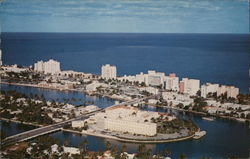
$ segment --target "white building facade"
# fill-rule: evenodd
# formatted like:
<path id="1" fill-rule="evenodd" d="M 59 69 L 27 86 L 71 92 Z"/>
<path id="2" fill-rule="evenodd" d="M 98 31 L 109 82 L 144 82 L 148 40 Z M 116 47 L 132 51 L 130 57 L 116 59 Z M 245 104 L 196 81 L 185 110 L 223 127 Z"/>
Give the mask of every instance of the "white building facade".
<path id="1" fill-rule="evenodd" d="M 101 68 L 101 74 L 102 78 L 109 79 L 116 78 L 117 76 L 117 71 L 116 66 L 112 66 L 109 64 L 105 64 L 107 65 L 103 65 Z"/>
<path id="2" fill-rule="evenodd" d="M 0 66 L 2 66 L 2 50 L 0 48 Z"/>
<path id="3" fill-rule="evenodd" d="M 170 75 L 166 77 L 165 82 L 165 88 L 166 90 L 177 91 L 178 93 L 179 89 L 179 77 L 175 77 L 177 76 L 173 73 L 171 74 Z"/>
<path id="4" fill-rule="evenodd" d="M 227 95 L 227 97 L 237 98 L 237 97 L 239 93 L 239 88 L 232 86 L 228 86 L 222 85 L 218 88 L 217 92 L 217 96 L 219 96 L 226 93 Z"/>
<path id="5" fill-rule="evenodd" d="M 146 123 L 138 122 L 130 120 L 122 119 L 105 119 L 104 124 L 104 128 L 113 131 L 126 132 L 134 134 L 139 134 L 143 135 L 152 136 L 156 135 L 157 131 L 157 127 L 156 123 Z"/>
<path id="6" fill-rule="evenodd" d="M 142 111 L 137 108 L 128 106 L 115 106 L 109 108 L 105 110 L 105 115 L 107 117 L 103 119 L 104 123 L 104 129 L 107 129 L 111 131 L 115 131 L 133 134 L 138 134 L 148 136 L 152 136 L 156 135 L 157 131 L 157 127 L 156 123 L 154 123 L 150 122 L 151 118 L 156 118 L 160 115 L 156 112 L 150 112 Z"/>
<path id="7" fill-rule="evenodd" d="M 45 62 L 41 61 L 38 61 L 38 62 L 34 64 L 34 71 L 41 72 L 42 72 L 46 74 L 55 74 L 60 73 L 61 69 L 60 68 L 60 62 L 56 61 L 52 59 L 49 59 L 51 60 Z"/>
<path id="8" fill-rule="evenodd" d="M 219 85 L 220 84 L 215 84 L 207 83 L 201 86 L 201 97 L 206 98 L 209 93 L 216 93 L 218 91 Z"/>
<path id="9" fill-rule="evenodd" d="M 180 88 L 180 92 L 185 94 L 189 94 L 191 96 L 195 96 L 200 89 L 200 80 L 194 79 L 182 78 L 181 84 L 182 82 L 182 84 Z"/>
<path id="10" fill-rule="evenodd" d="M 158 72 L 157 72 L 153 70 L 149 70 L 148 73 L 146 81 L 146 85 L 153 86 L 162 86 L 164 85 L 164 81 L 166 77 L 165 74 L 166 73 Z"/>

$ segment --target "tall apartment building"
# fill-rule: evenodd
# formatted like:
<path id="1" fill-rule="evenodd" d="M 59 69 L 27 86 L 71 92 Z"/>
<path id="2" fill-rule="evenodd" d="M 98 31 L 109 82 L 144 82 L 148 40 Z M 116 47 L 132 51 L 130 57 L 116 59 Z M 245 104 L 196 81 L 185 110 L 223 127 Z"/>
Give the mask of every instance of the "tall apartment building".
<path id="1" fill-rule="evenodd" d="M 183 78 L 182 79 L 181 83 L 180 81 L 180 85 L 179 89 L 181 90 L 179 90 L 181 93 L 188 94 L 191 96 L 195 96 L 197 94 L 197 90 L 198 92 L 200 88 L 200 80 L 193 79 Z"/>
<path id="2" fill-rule="evenodd" d="M 177 76 L 173 73 L 170 73 L 172 74 L 168 74 L 170 75 L 166 77 L 165 82 L 165 88 L 166 90 L 179 91 L 179 77 L 175 77 Z"/>
<path id="3" fill-rule="evenodd" d="M 166 78 L 165 73 L 159 72 L 157 72 L 153 70 L 149 70 L 147 76 L 146 81 L 146 85 L 154 86 L 158 86 L 162 85 L 163 87 L 165 79 Z"/>
<path id="4" fill-rule="evenodd" d="M 0 66 L 2 66 L 2 50 L 0 48 Z"/>
<path id="5" fill-rule="evenodd" d="M 220 84 L 215 84 L 207 83 L 201 86 L 201 97 L 206 98 L 209 93 L 214 93 L 218 91 L 219 85 Z"/>
<path id="6" fill-rule="evenodd" d="M 227 97 L 237 98 L 237 97 L 239 93 L 239 88 L 232 86 L 228 86 L 222 85 L 218 88 L 217 92 L 217 96 L 219 96 L 225 93 L 227 94 Z"/>
<path id="7" fill-rule="evenodd" d="M 117 76 L 117 71 L 116 66 L 112 66 L 109 64 L 105 64 L 107 65 L 103 65 L 101 68 L 101 74 L 102 78 L 109 79 L 118 77 Z"/>
<path id="8" fill-rule="evenodd" d="M 45 62 L 41 61 L 38 61 L 38 62 L 34 64 L 34 71 L 46 73 L 44 74 L 55 74 L 60 72 L 61 71 L 60 68 L 60 62 L 56 61 L 52 59 L 49 59 L 51 60 Z"/>

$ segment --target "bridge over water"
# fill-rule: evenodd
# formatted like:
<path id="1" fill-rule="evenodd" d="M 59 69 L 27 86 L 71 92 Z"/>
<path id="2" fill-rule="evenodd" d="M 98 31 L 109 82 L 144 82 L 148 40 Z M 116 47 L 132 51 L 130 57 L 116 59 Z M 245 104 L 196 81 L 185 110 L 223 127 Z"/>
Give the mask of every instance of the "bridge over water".
<path id="1" fill-rule="evenodd" d="M 6 138 L 1 141 L 1 146 L 4 147 L 14 144 L 18 142 L 25 141 L 39 136 L 54 132 L 59 131 L 66 125 L 70 124 L 73 121 L 83 119 L 81 120 L 85 119 L 94 114 L 103 111 L 105 111 L 105 109 L 101 108 L 103 109 L 98 109 L 98 110 L 83 114 L 72 119 L 61 122 L 55 124 L 42 127 L 28 131 L 11 136 L 10 136 Z M 120 105 L 130 105 L 141 102 L 144 99 L 137 99 L 135 100 L 124 102 L 107 107 L 108 108 Z"/>

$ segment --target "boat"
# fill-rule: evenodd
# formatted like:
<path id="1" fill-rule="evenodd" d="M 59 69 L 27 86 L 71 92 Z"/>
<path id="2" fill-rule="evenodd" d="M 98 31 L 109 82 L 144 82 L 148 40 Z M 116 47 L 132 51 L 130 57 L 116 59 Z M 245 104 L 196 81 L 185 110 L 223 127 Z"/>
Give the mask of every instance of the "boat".
<path id="1" fill-rule="evenodd" d="M 214 121 L 216 119 L 212 117 L 202 117 L 203 120 L 212 121 Z"/>
<path id="2" fill-rule="evenodd" d="M 199 132 L 195 132 L 195 134 L 193 138 L 196 139 L 200 139 L 202 137 L 206 135 L 206 131 L 197 131 Z"/>

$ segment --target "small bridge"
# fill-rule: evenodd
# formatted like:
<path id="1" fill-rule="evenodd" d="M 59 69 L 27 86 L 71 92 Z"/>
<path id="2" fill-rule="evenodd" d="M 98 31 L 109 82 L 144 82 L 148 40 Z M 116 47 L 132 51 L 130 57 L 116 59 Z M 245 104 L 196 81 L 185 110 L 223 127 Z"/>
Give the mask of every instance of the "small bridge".
<path id="1" fill-rule="evenodd" d="M 39 136 L 54 132 L 59 131 L 66 125 L 70 124 L 73 121 L 82 119 L 82 120 L 87 118 L 92 115 L 93 115 L 98 112 L 105 111 L 105 109 L 101 108 L 101 109 L 80 115 L 75 118 L 58 123 L 51 125 L 42 127 L 28 131 L 11 136 L 10 136 L 6 138 L 1 141 L 1 146 L 4 147 L 11 145 L 15 143 L 28 140 Z M 121 105 L 130 105 L 142 102 L 145 98 L 141 99 L 136 99 L 129 101 L 124 102 L 107 107 L 107 108 L 116 106 Z M 146 97 L 149 98 L 151 97 Z"/>

